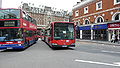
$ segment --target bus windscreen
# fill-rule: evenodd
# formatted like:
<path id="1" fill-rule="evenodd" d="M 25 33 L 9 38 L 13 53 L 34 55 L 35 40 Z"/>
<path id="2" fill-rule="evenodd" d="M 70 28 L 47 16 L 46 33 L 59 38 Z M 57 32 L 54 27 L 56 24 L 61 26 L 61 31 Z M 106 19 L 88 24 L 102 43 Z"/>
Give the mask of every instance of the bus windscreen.
<path id="1" fill-rule="evenodd" d="M 20 17 L 20 10 L 16 9 L 3 9 L 5 10 L 0 10 L 0 19 L 19 19 Z"/>
<path id="2" fill-rule="evenodd" d="M 72 23 L 55 23 L 54 28 L 54 38 L 55 40 L 66 39 L 74 39 L 74 24 Z"/>

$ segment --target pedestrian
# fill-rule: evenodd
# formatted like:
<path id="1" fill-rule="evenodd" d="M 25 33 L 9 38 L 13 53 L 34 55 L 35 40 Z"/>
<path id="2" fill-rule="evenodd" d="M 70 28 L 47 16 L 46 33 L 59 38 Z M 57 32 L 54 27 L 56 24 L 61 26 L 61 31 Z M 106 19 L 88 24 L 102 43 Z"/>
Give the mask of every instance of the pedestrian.
<path id="1" fill-rule="evenodd" d="M 112 34 L 111 44 L 112 42 L 115 43 L 115 39 L 116 41 L 115 36 L 116 38 L 115 34 Z"/>
<path id="2" fill-rule="evenodd" d="M 118 42 L 118 35 L 116 35 L 115 38 L 115 42 Z"/>

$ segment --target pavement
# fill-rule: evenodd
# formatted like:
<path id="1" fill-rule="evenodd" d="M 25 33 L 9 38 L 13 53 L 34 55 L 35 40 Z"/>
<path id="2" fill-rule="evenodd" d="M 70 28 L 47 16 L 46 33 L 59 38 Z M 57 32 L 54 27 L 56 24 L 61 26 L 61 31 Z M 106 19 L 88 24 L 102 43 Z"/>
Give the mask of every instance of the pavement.
<path id="1" fill-rule="evenodd" d="M 91 40 L 86 40 L 80 39 L 76 39 L 77 42 L 84 42 L 95 43 L 108 45 L 120 46 L 120 41 L 118 42 L 112 43 L 109 41 L 103 41 Z"/>

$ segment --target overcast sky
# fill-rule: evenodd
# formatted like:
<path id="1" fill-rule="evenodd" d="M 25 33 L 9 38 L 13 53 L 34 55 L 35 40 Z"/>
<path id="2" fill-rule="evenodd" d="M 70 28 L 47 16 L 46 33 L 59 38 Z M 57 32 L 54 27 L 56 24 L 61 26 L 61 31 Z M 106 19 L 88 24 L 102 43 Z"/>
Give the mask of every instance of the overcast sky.
<path id="1" fill-rule="evenodd" d="M 73 5 L 74 5 L 79 1 L 81 0 L 2 0 L 2 8 L 16 8 L 22 3 L 20 2 L 27 3 L 34 3 L 36 8 L 37 7 L 40 5 L 45 5 L 50 7 L 54 7 L 60 9 L 69 10 L 69 11 L 72 9 Z"/>

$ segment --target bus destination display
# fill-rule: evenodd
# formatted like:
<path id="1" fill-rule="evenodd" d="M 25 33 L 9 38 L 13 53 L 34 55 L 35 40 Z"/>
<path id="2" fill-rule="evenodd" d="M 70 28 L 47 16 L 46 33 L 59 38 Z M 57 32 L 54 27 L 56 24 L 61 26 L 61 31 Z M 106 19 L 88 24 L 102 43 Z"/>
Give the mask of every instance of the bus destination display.
<path id="1" fill-rule="evenodd" d="M 15 21 L 5 21 L 4 24 L 4 26 L 15 26 Z"/>

